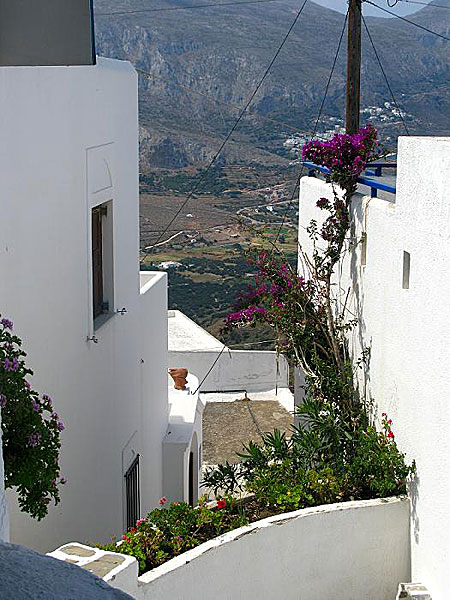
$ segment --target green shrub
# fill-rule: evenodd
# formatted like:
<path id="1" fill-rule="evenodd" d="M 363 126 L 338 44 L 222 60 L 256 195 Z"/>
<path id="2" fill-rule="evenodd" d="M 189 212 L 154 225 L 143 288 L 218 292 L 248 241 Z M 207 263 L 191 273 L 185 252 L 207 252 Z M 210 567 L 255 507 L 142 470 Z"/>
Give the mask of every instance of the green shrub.
<path id="1" fill-rule="evenodd" d="M 247 524 L 248 520 L 232 498 L 219 500 L 215 508 L 207 508 L 204 497 L 195 509 L 184 502 L 176 502 L 164 507 L 167 502 L 167 498 L 163 498 L 159 501 L 163 508 L 152 510 L 145 518 L 138 520 L 135 526 L 122 536 L 122 541 L 119 547 L 114 539 L 111 544 L 102 545 L 101 548 L 134 556 L 138 560 L 140 574 L 154 568 L 168 560 L 207 541 L 219 535 Z"/>
<path id="2" fill-rule="evenodd" d="M 408 466 L 405 462 L 405 456 L 398 450 L 391 427 L 392 423 L 384 413 L 380 432 L 368 420 L 366 413 L 361 409 L 360 422 L 356 429 L 354 422 L 345 421 L 334 403 L 324 403 L 308 399 L 299 410 L 300 424 L 294 429 L 290 438 L 277 430 L 262 437 L 261 443 L 249 442 L 240 456 L 242 462 L 232 465 L 228 463 L 207 470 L 202 484 L 217 494 L 221 489 L 233 494 L 245 490 L 254 494 L 257 502 L 276 512 L 347 500 L 376 498 L 405 494 L 407 478 L 415 472 L 415 464 Z"/>

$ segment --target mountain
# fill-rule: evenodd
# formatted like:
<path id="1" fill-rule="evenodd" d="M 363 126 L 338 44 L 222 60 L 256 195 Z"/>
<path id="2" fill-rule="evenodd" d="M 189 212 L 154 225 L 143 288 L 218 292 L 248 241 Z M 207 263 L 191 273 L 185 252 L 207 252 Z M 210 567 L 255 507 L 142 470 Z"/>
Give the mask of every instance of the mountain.
<path id="1" fill-rule="evenodd" d="M 192 6 L 193 0 L 161 0 L 157 3 L 146 0 L 95 0 L 97 52 L 104 56 L 126 59 L 149 74 L 139 76 L 141 139 L 141 172 L 150 172 L 154 169 L 181 169 L 193 165 L 200 166 L 213 156 L 237 116 L 261 77 L 289 27 L 301 2 L 290 0 L 245 5 L 179 10 L 159 10 L 176 6 Z M 294 29 L 252 104 L 221 157 L 222 163 L 254 163 L 278 165 L 285 163 L 293 156 L 289 151 L 302 132 L 312 132 L 344 22 L 344 15 L 316 4 L 309 0 Z M 411 133 L 418 134 L 448 135 L 450 131 L 450 104 L 449 73 L 450 43 L 396 18 L 367 17 L 366 22 L 395 96 Z M 363 27 L 362 96 L 363 120 L 369 119 L 377 124 L 383 137 L 393 142 L 404 130 L 369 40 Z M 318 131 L 324 132 L 342 124 L 344 109 L 346 36 L 345 35 Z M 450 37 L 450 11 L 431 4 L 408 18 L 418 24 Z M 438 0 L 437 4 L 450 6 L 450 0 Z M 159 9 L 152 12 L 137 12 L 148 8 Z M 295 138 L 286 145 L 287 138 Z"/>

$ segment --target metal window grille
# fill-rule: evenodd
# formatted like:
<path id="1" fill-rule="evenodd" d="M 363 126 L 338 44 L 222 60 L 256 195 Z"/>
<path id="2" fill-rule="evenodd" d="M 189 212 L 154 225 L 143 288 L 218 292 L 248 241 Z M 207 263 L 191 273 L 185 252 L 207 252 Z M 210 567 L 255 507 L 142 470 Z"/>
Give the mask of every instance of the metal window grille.
<path id="1" fill-rule="evenodd" d="M 135 458 L 125 474 L 126 494 L 126 519 L 127 529 L 134 527 L 140 516 L 140 496 L 139 473 L 139 453 Z"/>

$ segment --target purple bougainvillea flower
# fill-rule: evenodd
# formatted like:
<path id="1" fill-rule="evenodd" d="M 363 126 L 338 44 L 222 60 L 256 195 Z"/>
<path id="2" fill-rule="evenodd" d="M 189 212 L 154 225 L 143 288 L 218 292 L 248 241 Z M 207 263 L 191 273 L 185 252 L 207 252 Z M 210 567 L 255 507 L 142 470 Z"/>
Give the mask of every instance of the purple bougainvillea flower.
<path id="1" fill-rule="evenodd" d="M 17 371 L 19 363 L 18 364 L 18 360 L 15 356 L 12 362 L 10 359 L 6 358 L 2 361 L 2 365 L 5 371 Z"/>
<path id="2" fill-rule="evenodd" d="M 0 322 L 1 325 L 5 328 L 12 330 L 13 328 L 13 323 L 11 320 L 6 318 L 2 318 Z"/>
<path id="3" fill-rule="evenodd" d="M 65 427 L 63 423 L 61 422 L 63 421 L 58 421 L 57 426 L 58 429 L 61 433 L 65 428 Z"/>
<path id="4" fill-rule="evenodd" d="M 42 435 L 39 433 L 32 433 L 28 438 L 28 445 L 31 447 L 36 447 L 40 442 L 42 438 Z"/>

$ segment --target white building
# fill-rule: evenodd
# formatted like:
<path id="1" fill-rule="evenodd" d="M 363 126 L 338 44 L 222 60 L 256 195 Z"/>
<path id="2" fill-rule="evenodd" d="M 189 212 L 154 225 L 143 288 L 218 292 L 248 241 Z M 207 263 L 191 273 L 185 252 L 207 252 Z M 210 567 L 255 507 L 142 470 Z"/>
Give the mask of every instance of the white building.
<path id="1" fill-rule="evenodd" d="M 29 18 L 42 19 L 51 9 L 54 29 L 43 27 L 46 39 L 32 39 L 38 49 L 44 42 L 50 54 L 43 57 L 41 67 L 13 47 L 0 53 L 0 78 L 0 117 L 2 136 L 0 153 L 0 311 L 15 323 L 15 331 L 24 341 L 28 364 L 34 371 L 33 388 L 50 395 L 67 429 L 62 433 L 61 467 L 68 484 L 62 488 L 61 502 L 40 524 L 19 512 L 13 493 L 10 497 L 11 540 L 43 551 L 54 548 L 70 538 L 95 542 L 122 533 L 129 522 L 155 506 L 163 493 L 163 441 L 168 431 L 169 413 L 167 378 L 167 286 L 165 273 L 139 273 L 138 149 L 137 74 L 129 63 L 103 59 L 90 64 L 92 36 L 77 34 L 73 11 L 82 10 L 80 29 L 91 26 L 88 2 L 70 1 L 56 9 L 54 1 L 41 3 L 39 11 L 9 13 L 8 27 L 15 27 L 20 40 L 31 25 Z M 65 27 L 76 35 L 66 43 L 59 38 Z M 89 45 L 80 56 L 77 39 Z M 27 55 L 34 57 L 34 45 Z"/>
<path id="2" fill-rule="evenodd" d="M 273 351 L 249 349 L 231 349 L 227 347 L 220 341 L 178 310 L 168 310 L 168 325 L 169 337 L 168 341 L 170 365 L 185 367 L 197 376 L 201 383 L 201 393 L 209 393 L 246 392 L 250 393 L 269 392 L 280 392 L 280 402 L 285 403 L 288 410 L 293 411 L 293 402 L 289 389 L 289 366 L 287 360 L 282 356 Z"/>
<path id="3" fill-rule="evenodd" d="M 376 402 L 379 418 L 384 411 L 393 421 L 393 428 L 399 448 L 406 453 L 408 461 L 417 460 L 417 476 L 411 488 L 411 515 L 410 528 L 411 550 L 411 581 L 421 581 L 429 589 L 433 600 L 447 600 L 449 596 L 448 569 L 450 558 L 450 451 L 449 447 L 450 407 L 449 399 L 450 327 L 448 308 L 450 293 L 450 201 L 450 138 L 404 137 L 399 139 L 396 194 L 394 202 L 357 194 L 353 201 L 353 217 L 356 238 L 361 240 L 365 233 L 366 243 L 360 243 L 354 248 L 343 267 L 339 287 L 344 297 L 350 289 L 352 301 L 350 308 L 359 321 L 351 341 L 353 356 L 358 357 L 365 346 L 371 349 L 370 367 L 367 378 L 361 382 L 361 388 Z M 319 197 L 332 197 L 330 187 L 320 179 L 302 178 L 300 196 L 300 233 L 313 218 L 320 222 L 324 213 L 315 207 Z M 299 240 L 308 247 L 307 235 L 301 232 Z"/>

